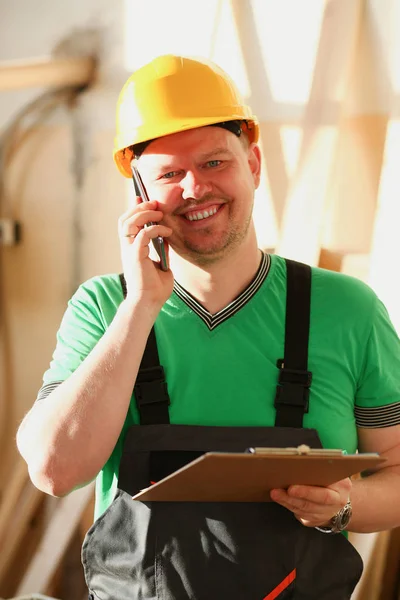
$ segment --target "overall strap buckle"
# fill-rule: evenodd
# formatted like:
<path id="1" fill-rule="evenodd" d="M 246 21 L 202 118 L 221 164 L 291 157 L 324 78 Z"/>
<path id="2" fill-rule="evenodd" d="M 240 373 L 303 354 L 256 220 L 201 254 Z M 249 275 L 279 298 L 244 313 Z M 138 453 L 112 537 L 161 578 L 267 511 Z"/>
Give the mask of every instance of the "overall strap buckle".
<path id="1" fill-rule="evenodd" d="M 282 362 L 282 366 L 278 365 L 280 369 L 274 405 L 276 409 L 285 407 L 292 408 L 301 414 L 308 413 L 309 407 L 309 396 L 312 379 L 312 373 L 309 371 L 285 368 Z"/>
<path id="2" fill-rule="evenodd" d="M 164 369 L 160 364 L 149 368 L 141 368 L 138 373 L 134 390 L 137 406 L 140 416 L 140 424 L 169 423 L 168 407 L 170 403 L 167 387 Z"/>
<path id="3" fill-rule="evenodd" d="M 135 386 L 135 393 L 138 407 L 144 406 L 144 405 L 157 403 L 165 401 L 170 404 L 169 395 L 168 397 L 164 368 L 160 365 L 157 366 L 143 369 L 141 369 L 138 373 Z"/>

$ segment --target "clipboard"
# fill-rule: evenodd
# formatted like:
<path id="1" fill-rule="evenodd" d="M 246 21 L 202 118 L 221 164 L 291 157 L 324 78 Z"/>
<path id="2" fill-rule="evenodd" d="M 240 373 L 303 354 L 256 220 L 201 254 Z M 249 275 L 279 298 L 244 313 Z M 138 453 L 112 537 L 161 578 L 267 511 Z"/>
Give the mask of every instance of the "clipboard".
<path id="1" fill-rule="evenodd" d="M 376 453 L 344 454 L 342 450 L 309 449 L 306 445 L 296 448 L 255 448 L 243 453 L 208 452 L 156 483 L 134 495 L 132 499 L 136 501 L 235 502 L 271 502 L 270 490 L 276 488 L 286 488 L 290 485 L 295 484 L 326 486 L 345 478 L 376 467 L 387 460 Z"/>

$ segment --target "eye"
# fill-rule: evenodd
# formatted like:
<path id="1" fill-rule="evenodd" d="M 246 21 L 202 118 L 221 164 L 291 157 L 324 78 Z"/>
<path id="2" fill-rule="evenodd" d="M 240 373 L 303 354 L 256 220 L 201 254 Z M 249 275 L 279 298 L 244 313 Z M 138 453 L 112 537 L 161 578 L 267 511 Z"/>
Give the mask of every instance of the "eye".
<path id="1" fill-rule="evenodd" d="M 161 179 L 170 179 L 176 176 L 180 172 L 176 171 L 171 171 L 161 176 Z"/>
<path id="2" fill-rule="evenodd" d="M 223 161 L 219 160 L 214 159 L 207 162 L 206 165 L 209 167 L 214 168 L 220 165 L 222 162 Z"/>

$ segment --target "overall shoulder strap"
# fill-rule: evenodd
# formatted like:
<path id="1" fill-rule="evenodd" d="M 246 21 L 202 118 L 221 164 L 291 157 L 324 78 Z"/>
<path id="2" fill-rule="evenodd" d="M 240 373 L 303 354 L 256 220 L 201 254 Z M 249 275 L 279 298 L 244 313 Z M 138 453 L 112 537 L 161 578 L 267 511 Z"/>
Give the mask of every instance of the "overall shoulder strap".
<path id="1" fill-rule="evenodd" d="M 134 387 L 136 402 L 139 413 L 141 425 L 158 424 L 169 424 L 169 414 L 168 407 L 170 403 L 165 376 L 164 369 L 160 364 L 155 333 L 154 327 L 152 327 L 146 345 Z M 119 275 L 124 297 L 126 297 L 126 283 L 123 274 Z"/>
<path id="2" fill-rule="evenodd" d="M 309 390 L 312 379 L 312 374 L 308 369 L 308 350 L 310 319 L 311 282 L 311 267 L 302 263 L 286 259 L 287 280 L 285 340 L 284 358 L 279 360 L 277 365 L 280 369 L 277 390 L 275 399 L 276 417 L 275 425 L 282 427 L 302 427 L 304 413 L 308 412 L 309 398 Z"/>

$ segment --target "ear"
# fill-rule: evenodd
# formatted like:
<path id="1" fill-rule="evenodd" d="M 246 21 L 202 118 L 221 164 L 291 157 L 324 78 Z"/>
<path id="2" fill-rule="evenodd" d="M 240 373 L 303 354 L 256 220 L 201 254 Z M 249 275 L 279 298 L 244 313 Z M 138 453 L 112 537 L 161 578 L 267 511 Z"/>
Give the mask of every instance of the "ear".
<path id="1" fill-rule="evenodd" d="M 248 163 L 253 177 L 255 188 L 256 190 L 258 187 L 260 182 L 261 170 L 261 153 L 260 149 L 258 145 L 254 143 L 251 143 L 248 149 Z"/>

